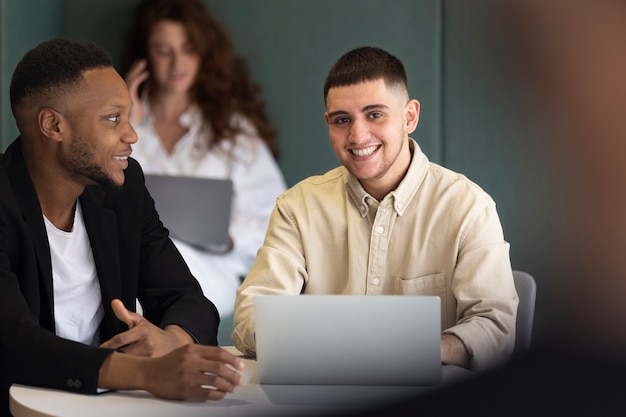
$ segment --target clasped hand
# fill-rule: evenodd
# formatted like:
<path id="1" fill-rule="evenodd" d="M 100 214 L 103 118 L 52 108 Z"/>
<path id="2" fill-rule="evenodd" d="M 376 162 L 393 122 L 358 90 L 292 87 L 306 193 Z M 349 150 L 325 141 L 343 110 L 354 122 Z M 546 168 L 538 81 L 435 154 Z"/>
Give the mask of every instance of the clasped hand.
<path id="1" fill-rule="evenodd" d="M 219 400 L 243 383 L 239 372 L 245 368 L 242 359 L 219 347 L 196 344 L 188 333 L 178 326 L 169 326 L 165 331 L 159 328 L 137 313 L 128 311 L 120 300 L 115 299 L 111 304 L 116 316 L 129 326 L 129 330 L 121 333 L 100 345 L 104 348 L 111 348 L 124 353 L 114 353 L 108 356 L 100 368 L 98 387 L 108 389 L 144 389 L 158 397 L 176 400 L 198 401 Z"/>

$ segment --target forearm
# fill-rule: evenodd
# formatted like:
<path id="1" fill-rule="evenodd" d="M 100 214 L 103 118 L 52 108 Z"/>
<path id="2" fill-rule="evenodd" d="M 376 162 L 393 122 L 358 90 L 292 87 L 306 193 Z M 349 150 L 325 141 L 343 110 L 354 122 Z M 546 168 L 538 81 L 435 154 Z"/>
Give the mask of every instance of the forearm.
<path id="1" fill-rule="evenodd" d="M 100 369 L 98 380 L 98 388 L 114 390 L 132 390 L 145 389 L 146 383 L 144 376 L 144 372 L 142 368 L 148 361 L 147 357 L 133 355 L 114 352 L 106 358 Z"/>
<path id="2" fill-rule="evenodd" d="M 468 369 L 470 365 L 470 356 L 463 342 L 456 336 L 452 334 L 442 334 L 441 339 L 441 362 L 444 364 L 455 365 L 460 366 Z"/>

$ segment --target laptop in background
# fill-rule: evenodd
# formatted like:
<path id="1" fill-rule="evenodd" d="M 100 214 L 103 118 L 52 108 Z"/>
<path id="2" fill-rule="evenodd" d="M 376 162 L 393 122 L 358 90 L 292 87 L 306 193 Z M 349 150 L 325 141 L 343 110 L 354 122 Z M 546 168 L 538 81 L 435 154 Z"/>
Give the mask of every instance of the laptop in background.
<path id="1" fill-rule="evenodd" d="M 270 295 L 254 297 L 255 328 L 258 372 L 261 384 L 284 384 L 385 385 L 433 385 L 440 382 L 442 369 L 440 354 L 441 323 L 440 298 L 435 296 L 402 296 L 396 295 L 374 296 L 339 295 Z"/>
<path id="2" fill-rule="evenodd" d="M 148 190 L 155 202 L 155 206 L 160 218 L 172 237 L 191 245 L 211 251 L 221 252 L 229 247 L 229 228 L 233 190 L 233 180 L 149 174 L 145 174 L 145 182 Z"/>

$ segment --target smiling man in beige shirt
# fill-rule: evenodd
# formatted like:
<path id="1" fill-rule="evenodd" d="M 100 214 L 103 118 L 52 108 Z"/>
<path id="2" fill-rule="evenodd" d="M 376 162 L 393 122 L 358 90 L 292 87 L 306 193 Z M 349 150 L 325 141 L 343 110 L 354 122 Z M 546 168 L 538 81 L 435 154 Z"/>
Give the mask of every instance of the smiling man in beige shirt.
<path id="1" fill-rule="evenodd" d="M 250 355 L 255 355 L 253 299 L 256 295 L 281 294 L 438 295 L 441 300 L 441 356 L 443 364 L 454 364 L 481 371 L 506 361 L 513 350 L 518 299 L 513 280 L 509 254 L 509 244 L 505 241 L 494 201 L 482 189 L 462 175 L 430 162 L 410 136 L 418 124 L 420 104 L 417 100 L 409 99 L 406 75 L 403 65 L 398 59 L 378 48 L 363 47 L 347 52 L 330 70 L 324 86 L 326 117 L 332 147 L 343 165 L 322 175 L 305 179 L 278 198 L 263 245 L 258 252 L 257 259 L 237 294 L 233 339 L 237 348 Z M 411 317 L 399 317 L 397 325 L 410 321 Z"/>

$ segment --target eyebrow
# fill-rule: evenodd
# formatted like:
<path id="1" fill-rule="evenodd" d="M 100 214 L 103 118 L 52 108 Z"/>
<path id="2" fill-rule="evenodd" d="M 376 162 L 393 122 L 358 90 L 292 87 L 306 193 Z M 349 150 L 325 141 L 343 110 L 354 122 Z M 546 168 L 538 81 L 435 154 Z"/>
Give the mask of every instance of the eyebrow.
<path id="1" fill-rule="evenodd" d="M 102 113 L 108 113 L 112 111 L 124 111 L 128 109 L 128 106 L 125 105 L 120 103 L 113 103 L 109 105 L 102 109 Z"/>
<path id="2" fill-rule="evenodd" d="M 362 108 L 361 111 L 362 113 L 373 110 L 377 109 L 381 109 L 388 110 L 389 106 L 382 104 L 371 104 L 373 105 L 368 105 Z M 350 113 L 344 110 L 338 110 L 330 113 L 328 115 L 329 118 L 341 115 L 345 115 Z"/>

